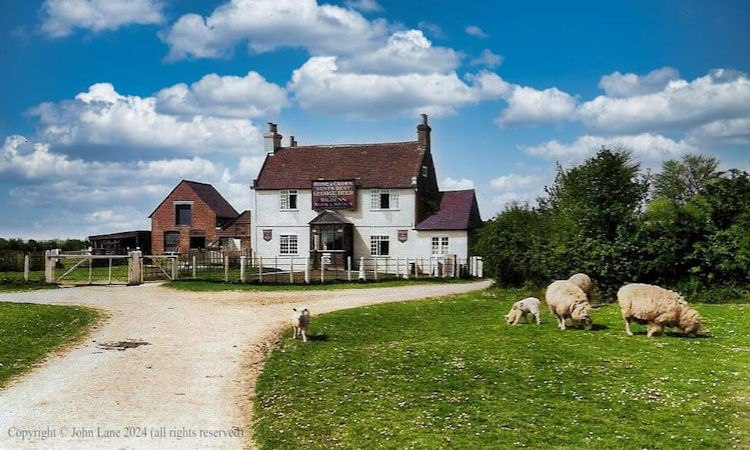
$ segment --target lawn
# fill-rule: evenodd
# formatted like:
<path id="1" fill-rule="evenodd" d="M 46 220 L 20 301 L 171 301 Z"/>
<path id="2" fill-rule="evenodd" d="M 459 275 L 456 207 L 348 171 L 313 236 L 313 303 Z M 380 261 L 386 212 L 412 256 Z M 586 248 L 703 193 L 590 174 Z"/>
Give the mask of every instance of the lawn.
<path id="1" fill-rule="evenodd" d="M 406 280 L 402 279 L 377 281 L 357 282 L 342 282 L 299 284 L 279 284 L 237 283 L 229 283 L 214 281 L 192 280 L 180 280 L 167 283 L 163 286 L 178 290 L 203 292 L 208 291 L 285 291 L 322 290 L 359 289 L 382 287 L 393 287 L 428 284 L 452 284 L 473 282 L 477 279 L 455 279 L 447 278 L 443 279 L 431 278 L 432 279 Z"/>
<path id="2" fill-rule="evenodd" d="M 100 314 L 90 308 L 0 302 L 0 387 L 4 386 L 12 377 L 30 370 L 33 365 L 44 359 L 47 354 L 81 338 L 97 320 Z"/>
<path id="3" fill-rule="evenodd" d="M 440 299 L 390 304 L 340 311 L 313 318 L 308 344 L 290 340 L 288 332 L 268 360 L 256 387 L 254 436 L 263 448 L 497 448 L 522 447 L 655 449 L 729 448 L 748 444 L 750 377 L 750 304 L 698 305 L 712 336 L 688 339 L 675 334 L 649 339 L 642 334 L 627 338 L 616 304 L 595 310 L 595 330 L 557 330 L 553 318 L 544 310 L 542 325 L 508 326 L 501 319 L 513 302 L 529 293 L 521 291 L 494 289 L 485 291 Z"/>

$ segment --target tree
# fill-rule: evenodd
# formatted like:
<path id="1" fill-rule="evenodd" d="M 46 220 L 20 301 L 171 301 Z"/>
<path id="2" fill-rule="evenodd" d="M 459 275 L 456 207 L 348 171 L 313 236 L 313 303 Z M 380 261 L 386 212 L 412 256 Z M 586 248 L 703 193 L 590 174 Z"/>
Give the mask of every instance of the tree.
<path id="1" fill-rule="evenodd" d="M 667 161 L 663 164 L 661 172 L 654 177 L 654 193 L 656 197 L 665 197 L 680 205 L 684 204 L 695 195 L 704 192 L 707 186 L 718 179 L 720 174 L 717 170 L 718 162 L 715 158 L 701 155 L 688 155 L 683 156 L 680 161 L 674 160 Z"/>

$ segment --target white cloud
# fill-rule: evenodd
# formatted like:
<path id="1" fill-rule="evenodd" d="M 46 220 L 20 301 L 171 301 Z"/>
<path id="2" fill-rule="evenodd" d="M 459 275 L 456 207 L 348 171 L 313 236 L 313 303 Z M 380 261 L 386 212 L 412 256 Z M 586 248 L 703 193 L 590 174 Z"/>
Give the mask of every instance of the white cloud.
<path id="1" fill-rule="evenodd" d="M 231 76 L 220 76 L 216 74 L 208 74 L 190 85 L 182 83 L 160 90 L 156 96 L 156 107 L 159 112 L 181 115 L 188 115 L 209 114 L 223 117 L 252 118 L 266 116 L 270 114 L 277 114 L 281 108 L 288 105 L 288 99 L 285 90 L 277 85 L 266 81 L 264 77 L 253 71 L 249 71 L 245 77 Z"/>
<path id="2" fill-rule="evenodd" d="M 445 39 L 446 35 L 442 27 L 437 24 L 423 20 L 418 22 L 418 28 L 425 31 L 434 38 L 439 39 Z"/>
<path id="3" fill-rule="evenodd" d="M 472 65 L 481 65 L 486 66 L 492 68 L 499 66 L 502 62 L 502 56 L 494 53 L 489 49 L 484 49 L 478 57 L 471 60 L 470 63 Z"/>
<path id="4" fill-rule="evenodd" d="M 683 140 L 675 141 L 664 136 L 645 133 L 644 134 L 607 137 L 587 135 L 579 137 L 573 142 L 565 144 L 555 140 L 548 141 L 536 146 L 522 147 L 522 150 L 531 155 L 568 162 L 579 161 L 593 155 L 601 148 L 619 149 L 631 151 L 638 160 L 649 163 L 661 161 L 678 157 L 683 154 L 697 151 L 697 149 Z"/>
<path id="5" fill-rule="evenodd" d="M 162 36 L 171 49 L 166 59 L 173 60 L 187 57 L 208 58 L 227 57 L 238 43 L 247 41 L 250 51 L 265 52 L 281 47 L 302 47 L 314 54 L 354 54 L 375 47 L 374 43 L 385 41 L 387 25 L 383 20 L 368 21 L 357 11 L 328 4 L 318 5 L 317 0 L 231 0 L 217 8 L 207 17 L 194 14 L 186 14 L 179 18 Z"/>
<path id="6" fill-rule="evenodd" d="M 639 75 L 632 73 L 622 74 L 618 71 L 608 75 L 603 76 L 600 81 L 599 86 L 604 89 L 607 95 L 611 97 L 628 97 L 656 92 L 663 90 L 670 82 L 679 79 L 679 74 L 677 70 L 669 67 L 664 67 L 652 71 L 645 75 Z"/>
<path id="7" fill-rule="evenodd" d="M 407 30 L 393 33 L 389 38 L 386 45 L 370 52 L 364 52 L 347 58 L 341 59 L 340 68 L 345 71 L 351 72 L 377 74 L 406 73 L 443 73 L 452 71 L 459 65 L 461 55 L 449 48 L 443 47 L 433 47 L 430 41 L 426 38 L 421 30 Z"/>
<path id="8" fill-rule="evenodd" d="M 689 82 L 681 79 L 669 81 L 662 90 L 643 95 L 621 98 L 606 96 L 600 96 L 580 106 L 577 113 L 579 120 L 590 130 L 606 133 L 637 133 L 647 131 L 659 131 L 667 129 L 683 130 L 719 120 L 750 117 L 750 80 L 746 74 L 726 69 L 719 69 Z"/>
<path id="9" fill-rule="evenodd" d="M 391 76 L 372 74 L 357 74 L 340 71 L 336 57 L 313 57 L 293 73 L 288 89 L 294 93 L 295 98 L 302 108 L 313 110 L 319 113 L 336 114 L 356 118 L 370 118 L 390 115 L 413 114 L 422 112 L 435 115 L 452 115 L 457 107 L 473 104 L 488 98 L 498 98 L 503 87 L 508 85 L 494 73 L 484 72 L 468 77 L 469 84 L 463 81 L 453 72 L 446 74 L 423 74 L 413 73 Z"/>
<path id="10" fill-rule="evenodd" d="M 344 3 L 350 8 L 358 10 L 365 12 L 375 12 L 382 11 L 383 7 L 375 0 L 348 0 Z"/>
<path id="11" fill-rule="evenodd" d="M 540 177 L 533 175 L 524 175 L 513 173 L 501 176 L 492 179 L 490 183 L 493 188 L 500 191 L 509 191 L 528 188 L 536 185 L 541 181 Z"/>
<path id="12" fill-rule="evenodd" d="M 736 119 L 722 120 L 714 121 L 703 125 L 689 132 L 687 139 L 691 142 L 695 142 L 698 147 L 703 142 L 712 143 L 719 143 L 733 145 L 746 145 L 750 144 L 750 117 Z"/>
<path id="13" fill-rule="evenodd" d="M 474 25 L 470 25 L 465 28 L 466 33 L 472 36 L 482 38 L 486 38 L 490 36 L 479 27 Z"/>
<path id="14" fill-rule="evenodd" d="M 119 94 L 110 83 L 100 83 L 91 86 L 88 91 L 77 95 L 74 100 L 67 100 L 57 103 L 43 103 L 29 110 L 29 114 L 38 118 L 38 134 L 44 142 L 65 147 L 86 145 L 112 147 L 130 147 L 144 149 L 163 149 L 190 154 L 209 153 L 241 153 L 260 152 L 262 141 L 261 133 L 250 120 L 221 118 L 203 115 L 184 117 L 158 112 L 156 107 L 157 101 L 155 97 L 124 96 Z"/>
<path id="15" fill-rule="evenodd" d="M 442 190 L 457 190 L 474 189 L 475 185 L 474 181 L 466 178 L 456 179 L 448 177 L 441 181 L 440 185 Z"/>
<path id="16" fill-rule="evenodd" d="M 531 125 L 543 122 L 571 120 L 576 109 L 577 102 L 576 98 L 554 87 L 543 90 L 538 90 L 530 87 L 520 86 L 514 86 L 510 95 L 506 99 L 508 103 L 508 107 L 502 111 L 497 120 L 498 124 L 510 126 L 519 125 Z"/>
<path id="17" fill-rule="evenodd" d="M 96 32 L 106 30 L 114 30 L 129 24 L 160 24 L 165 20 L 162 11 L 164 4 L 157 0 L 46 0 L 42 6 L 41 11 L 42 18 L 41 31 L 51 37 L 63 37 L 69 35 L 75 28 L 88 29 Z"/>

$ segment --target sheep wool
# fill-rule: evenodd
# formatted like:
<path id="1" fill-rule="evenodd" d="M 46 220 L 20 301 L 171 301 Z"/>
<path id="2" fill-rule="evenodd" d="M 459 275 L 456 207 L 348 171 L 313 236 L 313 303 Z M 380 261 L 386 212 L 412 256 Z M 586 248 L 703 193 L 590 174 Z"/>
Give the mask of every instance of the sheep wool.
<path id="1" fill-rule="evenodd" d="M 568 280 L 557 280 L 550 284 L 547 289 L 545 298 L 550 312 L 558 321 L 558 326 L 561 330 L 565 330 L 565 320 L 570 318 L 574 325 L 581 325 L 587 329 L 591 329 L 593 321 L 591 315 L 591 309 L 586 293 L 576 284 Z"/>
<path id="2" fill-rule="evenodd" d="M 591 278 L 587 275 L 583 273 L 577 273 L 573 275 L 567 280 L 575 284 L 582 289 L 589 298 L 591 294 L 592 282 Z"/>
<path id="3" fill-rule="evenodd" d="M 651 337 L 655 334 L 663 332 L 664 327 L 675 327 L 689 335 L 694 335 L 699 331 L 701 324 L 701 319 L 697 311 L 690 307 L 681 294 L 655 285 L 641 284 L 627 284 L 619 289 L 617 295 L 618 301 L 625 324 L 625 330 L 628 335 L 632 335 L 629 323 L 634 322 L 648 325 L 647 337 Z"/>

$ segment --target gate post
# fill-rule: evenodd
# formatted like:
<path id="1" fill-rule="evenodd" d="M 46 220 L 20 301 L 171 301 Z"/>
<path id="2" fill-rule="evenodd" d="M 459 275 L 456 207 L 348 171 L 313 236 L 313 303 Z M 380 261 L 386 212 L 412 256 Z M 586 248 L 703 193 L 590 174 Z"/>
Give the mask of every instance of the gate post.
<path id="1" fill-rule="evenodd" d="M 305 258 L 305 265 L 304 280 L 306 284 L 310 284 L 310 273 L 311 259 L 312 258 L 309 257 Z"/>
<path id="2" fill-rule="evenodd" d="M 224 282 L 228 282 L 229 280 L 228 272 L 229 266 L 229 256 L 225 254 L 223 258 L 224 274 Z"/>
<path id="3" fill-rule="evenodd" d="M 52 257 L 52 250 L 45 250 L 45 283 L 55 283 L 55 274 L 54 270 L 55 266 L 55 262 Z"/>
<path id="4" fill-rule="evenodd" d="M 129 253 L 128 264 L 128 285 L 138 285 L 143 283 L 143 261 L 141 255 L 143 254 L 139 251 L 132 251 Z"/>
<path id="5" fill-rule="evenodd" d="M 359 267 L 358 280 L 366 280 L 365 270 L 364 261 L 364 257 L 360 257 L 360 263 Z"/>
<path id="6" fill-rule="evenodd" d="M 243 256 L 240 257 L 240 281 L 241 283 L 245 283 L 246 279 L 245 273 L 246 267 L 246 261 L 247 257 L 243 255 Z"/>
<path id="7" fill-rule="evenodd" d="M 179 256 L 176 256 L 171 259 L 172 263 L 171 269 L 172 275 L 172 281 L 178 280 L 179 276 L 178 264 L 178 260 Z"/>
<path id="8" fill-rule="evenodd" d="M 25 255 L 24 256 L 24 282 L 28 282 L 29 280 L 29 255 L 27 254 Z"/>
<path id="9" fill-rule="evenodd" d="M 351 278 L 352 262 L 352 258 L 351 256 L 347 256 L 347 281 L 350 282 L 351 282 Z"/>

